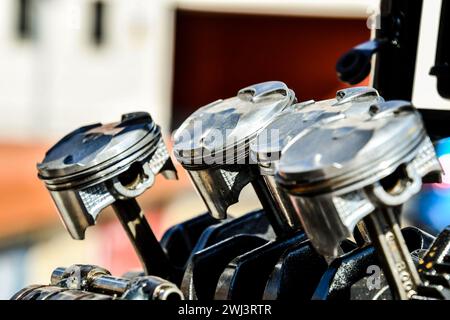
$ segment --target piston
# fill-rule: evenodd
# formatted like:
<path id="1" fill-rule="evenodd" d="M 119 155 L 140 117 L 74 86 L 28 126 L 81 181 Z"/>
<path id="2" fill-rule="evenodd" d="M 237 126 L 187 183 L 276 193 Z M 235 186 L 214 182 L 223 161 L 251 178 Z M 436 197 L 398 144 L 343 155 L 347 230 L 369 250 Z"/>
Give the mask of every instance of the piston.
<path id="1" fill-rule="evenodd" d="M 239 90 L 237 96 L 213 102 L 199 109 L 190 116 L 174 134 L 174 153 L 176 158 L 188 172 L 198 192 L 204 201 L 211 215 L 218 219 L 226 219 L 228 207 L 237 202 L 241 191 L 247 184 L 251 183 L 271 223 L 275 233 L 282 234 L 285 227 L 284 223 L 278 220 L 277 206 L 266 184 L 260 175 L 257 165 L 249 156 L 249 146 L 261 129 L 266 125 L 278 114 L 295 103 L 295 94 L 284 83 L 275 81 L 256 84 Z"/>
<path id="2" fill-rule="evenodd" d="M 295 137 L 301 132 L 305 132 L 312 127 L 322 123 L 330 122 L 344 117 L 347 111 L 349 116 L 367 116 L 367 112 L 366 107 L 367 103 L 377 104 L 384 101 L 375 89 L 367 87 L 357 87 L 340 90 L 337 95 L 337 98 L 318 102 L 311 100 L 295 104 L 274 117 L 274 119 L 262 130 L 258 134 L 256 138 L 250 145 L 250 155 L 253 160 L 257 162 L 261 173 L 272 195 L 276 200 L 275 202 L 281 215 L 280 219 L 293 230 L 301 229 L 301 220 L 291 201 L 287 192 L 276 183 L 275 176 L 276 169 L 280 159 L 283 148 Z M 341 96 L 346 98 L 338 100 Z M 349 101 L 352 103 L 345 103 Z"/>
<path id="3" fill-rule="evenodd" d="M 82 127 L 66 135 L 47 152 L 43 161 L 37 165 L 39 178 L 43 180 L 50 193 L 67 230 L 74 239 L 84 239 L 86 228 L 94 224 L 100 212 L 111 204 L 126 231 L 142 262 L 146 272 L 156 275 L 167 275 L 170 269 L 166 255 L 156 239 L 135 198 L 153 185 L 156 175 L 161 172 L 168 178 L 176 178 L 176 171 L 161 135 L 160 129 L 147 112 L 136 112 L 123 115 L 119 122 L 104 124 L 99 123 Z"/>
<path id="4" fill-rule="evenodd" d="M 402 205 L 420 190 L 423 180 L 439 181 L 441 169 L 432 144 L 424 129 L 420 114 L 406 101 L 375 101 L 367 95 L 350 95 L 344 91 L 339 91 L 334 101 L 327 102 L 329 110 L 337 110 L 336 116 L 328 119 L 317 119 L 315 124 L 297 134 L 284 148 L 276 171 L 276 180 L 290 195 L 307 235 L 318 252 L 327 257 L 337 257 L 339 253 L 339 244 L 345 239 L 351 236 L 353 230 L 359 222 L 364 221 L 370 239 L 380 255 L 380 259 L 394 295 L 401 299 L 408 299 L 415 295 L 420 279 L 404 241 L 399 225 L 399 215 Z"/>

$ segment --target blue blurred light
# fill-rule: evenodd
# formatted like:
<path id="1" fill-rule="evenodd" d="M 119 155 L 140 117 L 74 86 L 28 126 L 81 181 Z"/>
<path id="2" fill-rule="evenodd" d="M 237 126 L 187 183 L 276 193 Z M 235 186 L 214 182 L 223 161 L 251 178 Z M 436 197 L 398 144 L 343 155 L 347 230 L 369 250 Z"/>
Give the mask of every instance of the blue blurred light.
<path id="1" fill-rule="evenodd" d="M 418 222 L 427 227 L 427 229 L 438 232 L 450 224 L 450 138 L 446 138 L 438 141 L 435 145 L 436 152 L 444 172 L 442 177 L 443 183 L 437 184 L 425 185 L 418 197 L 418 212 L 416 212 Z"/>

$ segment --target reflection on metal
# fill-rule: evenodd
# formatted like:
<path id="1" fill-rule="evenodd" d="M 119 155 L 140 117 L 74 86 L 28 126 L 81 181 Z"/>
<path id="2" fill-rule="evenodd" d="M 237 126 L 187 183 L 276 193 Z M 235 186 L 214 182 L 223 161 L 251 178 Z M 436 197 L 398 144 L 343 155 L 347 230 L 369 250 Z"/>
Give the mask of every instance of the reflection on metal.
<path id="1" fill-rule="evenodd" d="M 186 119 L 174 135 L 174 154 L 177 159 L 189 173 L 195 186 L 213 217 L 220 219 L 226 218 L 228 207 L 237 202 L 241 191 L 248 183 L 252 183 L 263 206 L 272 221 L 272 225 L 277 234 L 283 234 L 286 223 L 279 222 L 276 201 L 260 175 L 256 164 L 249 156 L 249 144 L 254 141 L 259 131 L 273 119 L 273 117 L 292 105 L 295 101 L 295 95 L 284 83 L 275 81 L 256 84 L 239 90 L 237 96 L 214 102 L 199 109 Z"/>
<path id="2" fill-rule="evenodd" d="M 183 295 L 176 285 L 168 281 L 158 277 L 152 276 L 136 276 L 132 278 L 126 278 L 114 277 L 105 269 L 91 265 L 74 265 L 68 268 L 58 268 L 53 271 L 51 278 L 51 284 L 48 286 L 30 286 L 22 290 L 11 298 L 15 300 L 109 300 L 113 299 L 134 300 L 184 300 Z"/>
<path id="3" fill-rule="evenodd" d="M 308 236 L 318 251 L 325 256 L 337 257 L 340 242 L 350 237 L 357 223 L 364 219 L 368 226 L 369 236 L 381 255 L 385 273 L 398 298 L 409 299 L 415 294 L 420 280 L 402 237 L 394 210 L 403 204 L 419 191 L 425 177 L 437 177 L 440 172 L 440 166 L 430 140 L 426 134 L 419 114 L 405 101 L 373 102 L 374 93 L 368 95 L 351 93 L 349 98 L 345 92 L 338 91 L 336 101 L 329 108 L 342 107 L 346 109 L 335 111 L 342 116 L 329 121 L 317 121 L 316 125 L 302 131 L 287 145 L 281 156 L 277 176 L 278 180 L 291 194 Z"/>
<path id="4" fill-rule="evenodd" d="M 176 173 L 161 135 L 160 128 L 146 112 L 124 114 L 119 122 L 106 124 L 95 124 L 82 127 L 65 136 L 47 152 L 43 161 L 37 165 L 40 179 L 43 180 L 53 199 L 64 223 L 71 236 L 76 239 L 83 239 L 86 228 L 94 224 L 99 212 L 111 204 L 136 250 L 147 272 L 162 276 L 170 275 L 170 268 L 165 254 L 159 244 L 135 199 L 153 185 L 156 174 L 162 173 L 169 178 L 176 178 Z"/>

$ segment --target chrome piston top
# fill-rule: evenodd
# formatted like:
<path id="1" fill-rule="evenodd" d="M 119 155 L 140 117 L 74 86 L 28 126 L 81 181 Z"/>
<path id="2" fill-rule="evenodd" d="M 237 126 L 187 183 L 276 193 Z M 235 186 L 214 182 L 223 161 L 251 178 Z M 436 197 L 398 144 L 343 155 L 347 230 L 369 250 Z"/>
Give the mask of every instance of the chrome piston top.
<path id="1" fill-rule="evenodd" d="M 121 121 L 102 125 L 100 123 L 82 127 L 65 136 L 47 152 L 43 161 L 37 165 L 39 178 L 44 182 L 59 210 L 67 229 L 74 238 L 83 240 L 85 229 L 90 225 L 94 224 L 98 213 L 117 199 L 129 199 L 137 197 L 153 184 L 156 175 L 161 171 L 172 172 L 169 177 L 176 177 L 175 170 L 161 135 L 160 129 L 147 112 L 137 112 L 123 115 Z M 127 171 L 132 173 L 126 177 L 122 177 Z"/>
<path id="2" fill-rule="evenodd" d="M 375 89 L 367 87 L 357 87 L 345 89 L 338 91 L 336 98 L 317 102 L 313 100 L 302 102 L 294 105 L 286 109 L 275 117 L 264 129 L 259 132 L 256 138 L 250 145 L 250 153 L 252 158 L 256 160 L 260 167 L 262 174 L 275 175 L 276 163 L 280 158 L 282 149 L 299 134 L 306 132 L 312 127 L 317 126 L 346 117 L 355 117 L 366 118 L 370 116 L 367 110 L 367 104 L 377 104 L 384 101 Z"/>
<path id="3" fill-rule="evenodd" d="M 440 168 L 432 144 L 425 131 L 420 115 L 408 102 L 400 101 L 384 102 L 381 98 L 377 102 L 372 98 L 368 98 L 374 91 L 368 95 L 357 94 L 352 97 L 339 91 L 335 102 L 327 102 L 329 111 L 337 110 L 336 115 L 328 118 L 317 117 L 315 123 L 297 134 L 282 151 L 276 174 L 276 180 L 292 195 L 306 232 L 318 251 L 327 256 L 336 256 L 339 243 L 350 235 L 358 222 L 379 207 L 392 207 L 399 206 L 420 190 L 422 178 L 432 173 L 440 173 Z"/>
<path id="4" fill-rule="evenodd" d="M 240 163 L 247 160 L 249 142 L 253 140 L 258 132 L 277 114 L 293 103 L 296 95 L 284 83 L 276 81 L 271 81 L 253 85 L 240 90 L 236 96 L 223 100 L 218 100 L 199 109 L 186 119 L 174 135 L 174 153 L 177 160 L 188 170 L 195 170 L 223 165 Z"/>
<path id="5" fill-rule="evenodd" d="M 258 134 L 256 138 L 250 145 L 250 156 L 254 161 L 258 163 L 260 172 L 263 176 L 272 196 L 276 199 L 275 203 L 279 218 L 284 224 L 289 226 L 293 230 L 297 230 L 302 228 L 301 218 L 288 195 L 276 182 L 274 178 L 276 168 L 281 156 L 282 149 L 295 137 L 302 132 L 306 132 L 309 128 L 345 117 L 346 115 L 354 117 L 358 116 L 363 117 L 367 116 L 366 104 L 371 103 L 376 104 L 384 101 L 378 94 L 377 90 L 366 87 L 361 87 L 359 88 L 352 88 L 339 91 L 336 98 L 318 102 L 312 100 L 296 104 L 291 106 L 278 115 L 263 129 Z"/>
<path id="6" fill-rule="evenodd" d="M 155 152 L 161 142 L 161 134 L 160 129 L 146 112 L 123 114 L 121 121 L 103 125 L 99 123 L 82 127 L 66 135 L 47 152 L 43 161 L 37 165 L 39 178 L 43 180 L 48 188 L 52 190 L 63 190 L 69 188 L 88 185 L 104 181 L 125 171 L 131 163 L 144 159 Z"/>
<path id="7" fill-rule="evenodd" d="M 270 120 L 295 102 L 295 94 L 283 82 L 273 81 L 257 84 L 241 89 L 235 97 L 216 101 L 199 109 L 189 117 L 174 134 L 174 155 L 187 171 L 213 217 L 223 220 L 227 215 L 227 208 L 238 201 L 239 193 L 248 183 L 252 183 L 261 202 L 266 211 L 274 211 L 268 208 L 271 204 L 270 193 L 261 181 L 255 162 L 251 162 L 249 155 L 249 145 L 255 138 L 257 134 Z"/>
<path id="8" fill-rule="evenodd" d="M 367 114 L 371 113 L 373 109 L 379 109 L 379 112 L 366 119 L 345 116 L 330 122 L 322 122 L 310 130 L 302 132 L 298 135 L 286 146 L 280 161 L 278 175 L 281 183 L 298 194 L 311 194 L 327 192 L 347 188 L 351 190 L 371 184 L 391 174 L 403 163 L 407 164 L 415 159 L 424 143 L 429 141 L 421 121 L 421 117 L 407 102 L 391 101 L 373 105 L 367 106 Z M 434 152 L 430 151 L 426 155 L 430 158 L 430 166 L 421 169 L 422 175 L 429 170 L 437 170 Z"/>

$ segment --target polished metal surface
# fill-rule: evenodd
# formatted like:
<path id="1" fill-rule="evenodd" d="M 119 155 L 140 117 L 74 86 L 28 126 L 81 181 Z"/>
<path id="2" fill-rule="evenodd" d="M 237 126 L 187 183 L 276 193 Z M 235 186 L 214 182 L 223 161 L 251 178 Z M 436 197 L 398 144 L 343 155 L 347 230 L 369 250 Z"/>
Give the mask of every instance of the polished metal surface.
<path id="1" fill-rule="evenodd" d="M 158 173 L 162 173 L 169 178 L 176 178 L 176 172 L 161 135 L 160 129 L 147 112 L 136 112 L 123 115 L 119 122 L 106 124 L 96 124 L 79 128 L 63 138 L 48 151 L 43 161 L 37 165 L 39 174 L 39 178 L 43 180 L 53 199 L 67 229 L 74 239 L 83 239 L 87 227 L 94 225 L 99 213 L 108 206 L 112 206 L 143 264 L 145 271 L 161 276 L 170 274 L 169 263 L 165 254 L 160 246 L 135 198 L 152 186 Z"/>
<path id="2" fill-rule="evenodd" d="M 347 109 L 329 120 L 321 121 L 300 132 L 286 146 L 282 151 L 276 174 L 277 182 L 285 188 L 291 195 L 306 232 L 317 250 L 325 256 L 334 257 L 339 256 L 339 246 L 342 241 L 352 235 L 352 231 L 359 222 L 370 215 L 370 234 L 370 238 L 381 254 L 386 273 L 397 296 L 403 300 L 415 294 L 415 289 L 420 281 L 400 234 L 397 220 L 391 213 L 386 216 L 383 212 L 387 212 L 402 205 L 420 190 L 423 177 L 439 175 L 441 169 L 432 145 L 424 129 L 420 115 L 409 103 L 402 101 L 374 102 L 357 93 L 353 99 L 341 91 L 337 95 L 337 102 L 330 107 L 348 105 Z M 353 107 L 353 100 L 363 101 Z"/>
<path id="3" fill-rule="evenodd" d="M 441 170 L 433 147 L 423 128 L 419 114 L 406 102 L 381 102 L 374 106 L 372 102 L 365 104 L 366 116 L 352 116 L 350 99 L 350 108 L 342 117 L 327 123 L 323 123 L 298 134 L 284 149 L 278 166 L 277 181 L 292 194 L 295 204 L 311 240 L 323 255 L 335 256 L 340 242 L 351 235 L 352 230 L 359 221 L 373 211 L 378 204 L 393 206 L 401 205 L 420 190 L 422 176 Z M 403 165 L 408 181 L 400 192 L 392 194 L 383 189 L 380 181 L 393 173 Z M 373 113 L 374 109 L 380 111 Z"/>
<path id="4" fill-rule="evenodd" d="M 273 118 L 271 122 L 260 131 L 256 139 L 250 145 L 252 158 L 257 161 L 263 173 L 272 175 L 275 173 L 276 165 L 280 159 L 282 149 L 296 137 L 301 133 L 304 134 L 317 127 L 344 118 L 357 118 L 366 119 L 372 116 L 367 108 L 370 105 L 375 105 L 384 101 L 375 89 L 367 87 L 355 87 L 338 91 L 335 98 L 322 101 L 317 101 L 311 100 L 295 104 L 285 110 Z"/>
<path id="5" fill-rule="evenodd" d="M 201 108 L 191 115 L 180 127 L 174 135 L 174 154 L 177 160 L 187 169 L 192 180 L 212 216 L 219 219 L 226 219 L 228 207 L 236 202 L 243 187 L 249 183 L 256 184 L 256 192 L 263 205 L 268 213 L 276 209 L 267 187 L 262 187 L 261 183 L 255 180 L 262 180 L 256 165 L 249 157 L 249 145 L 255 138 L 257 134 L 273 117 L 287 108 L 295 102 L 295 95 L 283 82 L 271 81 L 250 86 L 239 90 L 237 96 L 214 102 Z M 277 227 L 278 222 L 274 221 L 274 227 L 282 230 L 283 226 Z"/>
<path id="6" fill-rule="evenodd" d="M 71 236 L 76 239 L 83 239 L 86 228 L 94 223 L 101 210 L 112 204 L 118 199 L 134 198 L 152 186 L 156 173 L 168 170 L 173 178 L 175 171 L 158 127 L 147 112 L 124 114 L 120 122 L 102 125 L 98 124 L 82 127 L 65 136 L 47 152 L 43 161 L 37 165 L 39 178 L 43 180 L 51 195 L 56 205 L 64 223 Z M 123 185 L 121 177 L 129 169 L 135 170 L 136 180 Z"/>
<path id="7" fill-rule="evenodd" d="M 47 152 L 42 162 L 37 165 L 40 178 L 45 181 L 48 187 L 56 190 L 63 189 L 69 185 L 89 184 L 93 179 L 97 179 L 106 180 L 105 174 L 110 174 L 117 171 L 124 171 L 123 167 L 148 153 L 155 151 L 160 138 L 160 130 L 147 112 L 136 112 L 128 114 L 124 114 L 119 122 L 104 124 L 99 123 L 82 127 L 66 135 Z"/>
<path id="8" fill-rule="evenodd" d="M 384 267 L 385 273 L 390 285 L 390 289 L 393 295 L 398 299 L 405 300 L 413 298 L 418 292 L 418 288 L 421 284 L 421 280 L 405 241 L 402 235 L 397 215 L 394 208 L 382 208 L 369 215 L 365 220 L 372 243 L 377 250 L 381 259 L 380 264 Z"/>
<path id="9" fill-rule="evenodd" d="M 237 96 L 222 100 L 218 100 L 199 109 L 186 119 L 182 125 L 176 131 L 174 135 L 174 153 L 176 158 L 184 167 L 198 170 L 205 166 L 209 168 L 215 165 L 219 166 L 231 163 L 245 163 L 248 155 L 248 144 L 265 125 L 277 114 L 293 103 L 295 98 L 294 94 L 283 82 L 271 81 L 253 85 L 239 90 Z"/>
<path id="10" fill-rule="evenodd" d="M 115 277 L 110 274 L 108 270 L 94 265 L 73 265 L 67 268 L 58 268 L 53 271 L 50 285 L 34 285 L 27 287 L 15 294 L 12 298 L 14 300 L 109 300 L 113 299 L 126 300 L 183 300 L 184 298 L 182 293 L 176 285 L 164 279 L 154 276 L 138 276 L 131 278 Z"/>
<path id="11" fill-rule="evenodd" d="M 357 87 L 342 90 L 338 92 L 336 98 L 317 102 L 313 100 L 302 102 L 294 105 L 286 109 L 281 113 L 274 117 L 272 121 L 259 132 L 257 136 L 250 145 L 250 157 L 258 163 L 261 173 L 264 177 L 272 195 L 276 199 L 276 203 L 282 218 L 291 228 L 296 229 L 301 228 L 301 220 L 297 213 L 287 193 L 275 183 L 274 175 L 284 147 L 299 134 L 304 134 L 309 130 L 321 125 L 347 117 L 350 118 L 357 117 L 362 119 L 370 117 L 367 108 L 367 104 L 371 104 L 375 105 L 384 101 L 375 89 L 367 87 Z"/>
<path id="12" fill-rule="evenodd" d="M 370 184 L 394 172 L 402 162 L 412 160 L 418 151 L 426 151 L 430 143 L 423 128 L 420 124 L 420 116 L 416 113 L 410 112 L 396 113 L 398 109 L 405 107 L 400 101 L 392 111 L 393 118 L 387 114 L 374 118 L 370 121 L 359 121 L 355 123 L 354 119 L 348 118 L 322 125 L 319 130 L 312 130 L 304 135 L 299 135 L 289 144 L 285 151 L 286 157 L 282 157 L 280 163 L 280 177 L 289 181 L 304 193 L 312 194 L 341 189 L 351 186 L 353 190 L 356 183 L 362 186 Z M 424 156 L 433 156 L 429 152 Z"/>
<path id="13" fill-rule="evenodd" d="M 10 300 L 111 300 L 114 298 L 111 296 L 81 291 L 68 289 L 56 286 L 30 286 L 23 289 L 14 295 Z"/>

